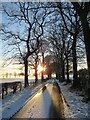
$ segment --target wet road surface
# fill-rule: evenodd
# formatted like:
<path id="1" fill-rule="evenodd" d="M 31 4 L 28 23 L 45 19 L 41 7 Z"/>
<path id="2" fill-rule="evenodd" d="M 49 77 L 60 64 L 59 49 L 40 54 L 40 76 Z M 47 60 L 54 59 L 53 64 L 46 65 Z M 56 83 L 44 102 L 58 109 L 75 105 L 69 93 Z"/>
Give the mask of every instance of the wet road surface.
<path id="1" fill-rule="evenodd" d="M 42 89 L 38 91 L 36 95 L 23 107 L 20 111 L 13 116 L 13 118 L 64 118 L 64 112 L 63 103 L 61 95 L 61 92 L 57 84 L 55 83 L 49 84 L 51 83 L 47 83 Z"/>

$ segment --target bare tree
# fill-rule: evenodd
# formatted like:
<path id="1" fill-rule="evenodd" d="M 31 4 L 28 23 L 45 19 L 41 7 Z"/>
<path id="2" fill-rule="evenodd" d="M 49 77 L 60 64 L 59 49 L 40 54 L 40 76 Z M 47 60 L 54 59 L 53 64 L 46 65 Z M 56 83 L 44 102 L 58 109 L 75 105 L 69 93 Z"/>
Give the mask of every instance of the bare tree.
<path id="1" fill-rule="evenodd" d="M 60 10 L 61 15 L 66 29 L 68 32 L 69 33 L 71 34 L 73 38 L 72 49 L 73 63 L 73 85 L 75 88 L 78 84 L 78 80 L 77 65 L 77 59 L 76 46 L 78 35 L 80 31 L 80 29 L 81 25 L 80 27 L 80 21 L 78 15 L 77 16 L 77 11 L 74 10 L 73 7 L 68 4 L 67 5 L 60 3 L 58 3 L 58 7 Z"/>
<path id="2" fill-rule="evenodd" d="M 42 83 L 44 80 L 44 74 L 45 62 L 45 54 L 47 51 L 48 46 L 49 48 L 48 44 L 49 42 L 43 37 L 41 41 L 40 54 L 41 52 L 42 62 L 41 60 L 43 71 L 42 69 L 41 79 Z"/>
<path id="3" fill-rule="evenodd" d="M 51 33 L 50 41 L 53 46 L 55 54 L 54 54 L 57 60 L 56 59 L 57 63 L 57 71 L 58 73 L 57 74 L 57 75 L 60 80 L 61 77 L 60 76 L 62 76 L 62 80 L 64 81 L 65 79 L 65 55 L 64 57 L 65 53 L 65 42 L 67 35 L 67 34 L 63 28 L 63 25 L 62 27 L 59 23 L 59 25 L 55 26 L 55 28 L 52 28 Z M 60 74 L 62 75 L 58 75 L 59 74 Z M 60 27 L 57 27 L 58 26 Z"/>
<path id="4" fill-rule="evenodd" d="M 38 67 L 40 59 L 39 56 L 39 50 L 38 50 L 30 56 L 28 62 L 29 60 L 29 65 L 30 69 L 34 69 L 35 71 L 35 83 L 39 82 L 38 81 Z"/>
<path id="5" fill-rule="evenodd" d="M 70 35 L 68 35 L 66 40 L 65 41 L 65 54 L 66 68 L 66 72 L 67 78 L 66 82 L 69 83 L 70 82 L 69 75 L 70 65 L 70 61 L 72 57 L 72 40 Z"/>
<path id="6" fill-rule="evenodd" d="M 46 16 L 46 10 L 44 9 L 43 8 L 42 13 L 37 9 L 29 9 L 35 4 L 27 2 L 28 3 L 23 2 L 21 3 L 9 3 L 7 8 L 6 6 L 7 4 L 3 4 L 3 10 L 7 19 L 9 19 L 8 23 L 5 27 L 4 25 L 2 31 L 4 35 L 3 41 L 4 40 L 5 40 L 9 46 L 13 46 L 12 48 L 12 52 L 15 48 L 16 51 L 14 55 L 14 58 L 18 58 L 23 64 L 24 62 L 25 70 L 25 86 L 26 88 L 29 84 L 28 83 L 28 60 L 29 56 L 36 52 L 38 50 L 40 43 L 39 45 L 40 38 L 43 34 L 44 30 L 43 29 L 44 20 Z M 17 25 L 20 30 L 20 31 L 13 30 Z M 13 24 L 13 29 L 9 27 Z M 12 8 L 10 9 L 10 6 Z M 43 15 L 42 16 L 42 17 L 39 16 Z M 11 4 L 11 6 L 9 5 Z M 11 10 L 7 10 L 9 9 Z M 8 24 L 8 28 L 7 26 Z M 23 26 L 23 30 L 22 28 Z"/>
<path id="7" fill-rule="evenodd" d="M 52 65 L 51 65 L 53 62 L 53 55 L 46 55 L 45 58 L 46 68 L 46 72 L 48 76 L 48 79 L 51 79 L 51 74 L 54 72 L 56 72 L 52 70 Z M 55 67 L 54 65 L 53 69 Z"/>
<path id="8" fill-rule="evenodd" d="M 75 10 L 76 10 L 80 18 L 82 24 L 84 39 L 85 46 L 86 50 L 87 60 L 89 75 L 89 79 L 88 84 L 89 84 L 88 89 L 90 85 L 90 46 L 89 48 L 90 42 L 90 1 L 88 2 L 82 2 L 80 3 L 76 0 L 76 2 L 72 2 L 73 5 Z"/>

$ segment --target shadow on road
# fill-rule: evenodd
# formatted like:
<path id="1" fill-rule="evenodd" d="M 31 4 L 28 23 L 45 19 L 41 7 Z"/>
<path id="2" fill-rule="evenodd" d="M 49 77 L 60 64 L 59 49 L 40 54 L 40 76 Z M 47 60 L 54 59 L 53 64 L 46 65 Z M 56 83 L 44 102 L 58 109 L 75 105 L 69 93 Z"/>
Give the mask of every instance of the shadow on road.
<path id="1" fill-rule="evenodd" d="M 61 119 L 65 120 L 64 115 L 64 111 L 63 102 L 61 94 L 61 92 L 60 88 L 56 82 L 53 84 L 53 85 L 51 97 L 52 97 L 52 103 L 50 107 L 49 118 L 63 118 Z"/>

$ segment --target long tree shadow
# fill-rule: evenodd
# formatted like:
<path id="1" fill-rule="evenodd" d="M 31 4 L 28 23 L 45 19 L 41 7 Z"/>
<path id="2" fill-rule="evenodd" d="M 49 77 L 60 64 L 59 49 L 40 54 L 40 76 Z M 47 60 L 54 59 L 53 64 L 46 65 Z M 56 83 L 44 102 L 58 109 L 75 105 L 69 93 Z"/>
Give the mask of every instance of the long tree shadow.
<path id="1" fill-rule="evenodd" d="M 55 82 L 53 85 L 51 97 L 52 97 L 52 105 L 51 103 L 49 114 L 49 118 L 54 118 L 61 119 L 65 120 L 64 113 L 63 101 L 61 95 L 61 91 L 57 83 Z"/>

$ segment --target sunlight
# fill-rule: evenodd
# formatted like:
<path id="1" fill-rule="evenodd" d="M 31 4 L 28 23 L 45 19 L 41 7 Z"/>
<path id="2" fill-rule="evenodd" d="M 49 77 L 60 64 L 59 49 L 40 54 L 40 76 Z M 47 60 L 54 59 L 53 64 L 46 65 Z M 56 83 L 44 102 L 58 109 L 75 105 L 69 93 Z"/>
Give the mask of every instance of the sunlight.
<path id="1" fill-rule="evenodd" d="M 39 73 L 43 71 L 43 67 L 40 65 L 39 64 L 37 68 L 38 72 Z"/>
<path id="2" fill-rule="evenodd" d="M 38 74 L 39 73 L 46 70 L 46 66 L 42 67 L 44 66 L 38 65 L 37 70 L 38 70 Z"/>
<path id="3" fill-rule="evenodd" d="M 42 91 L 38 92 L 34 97 L 37 97 L 41 95 L 42 93 Z"/>

